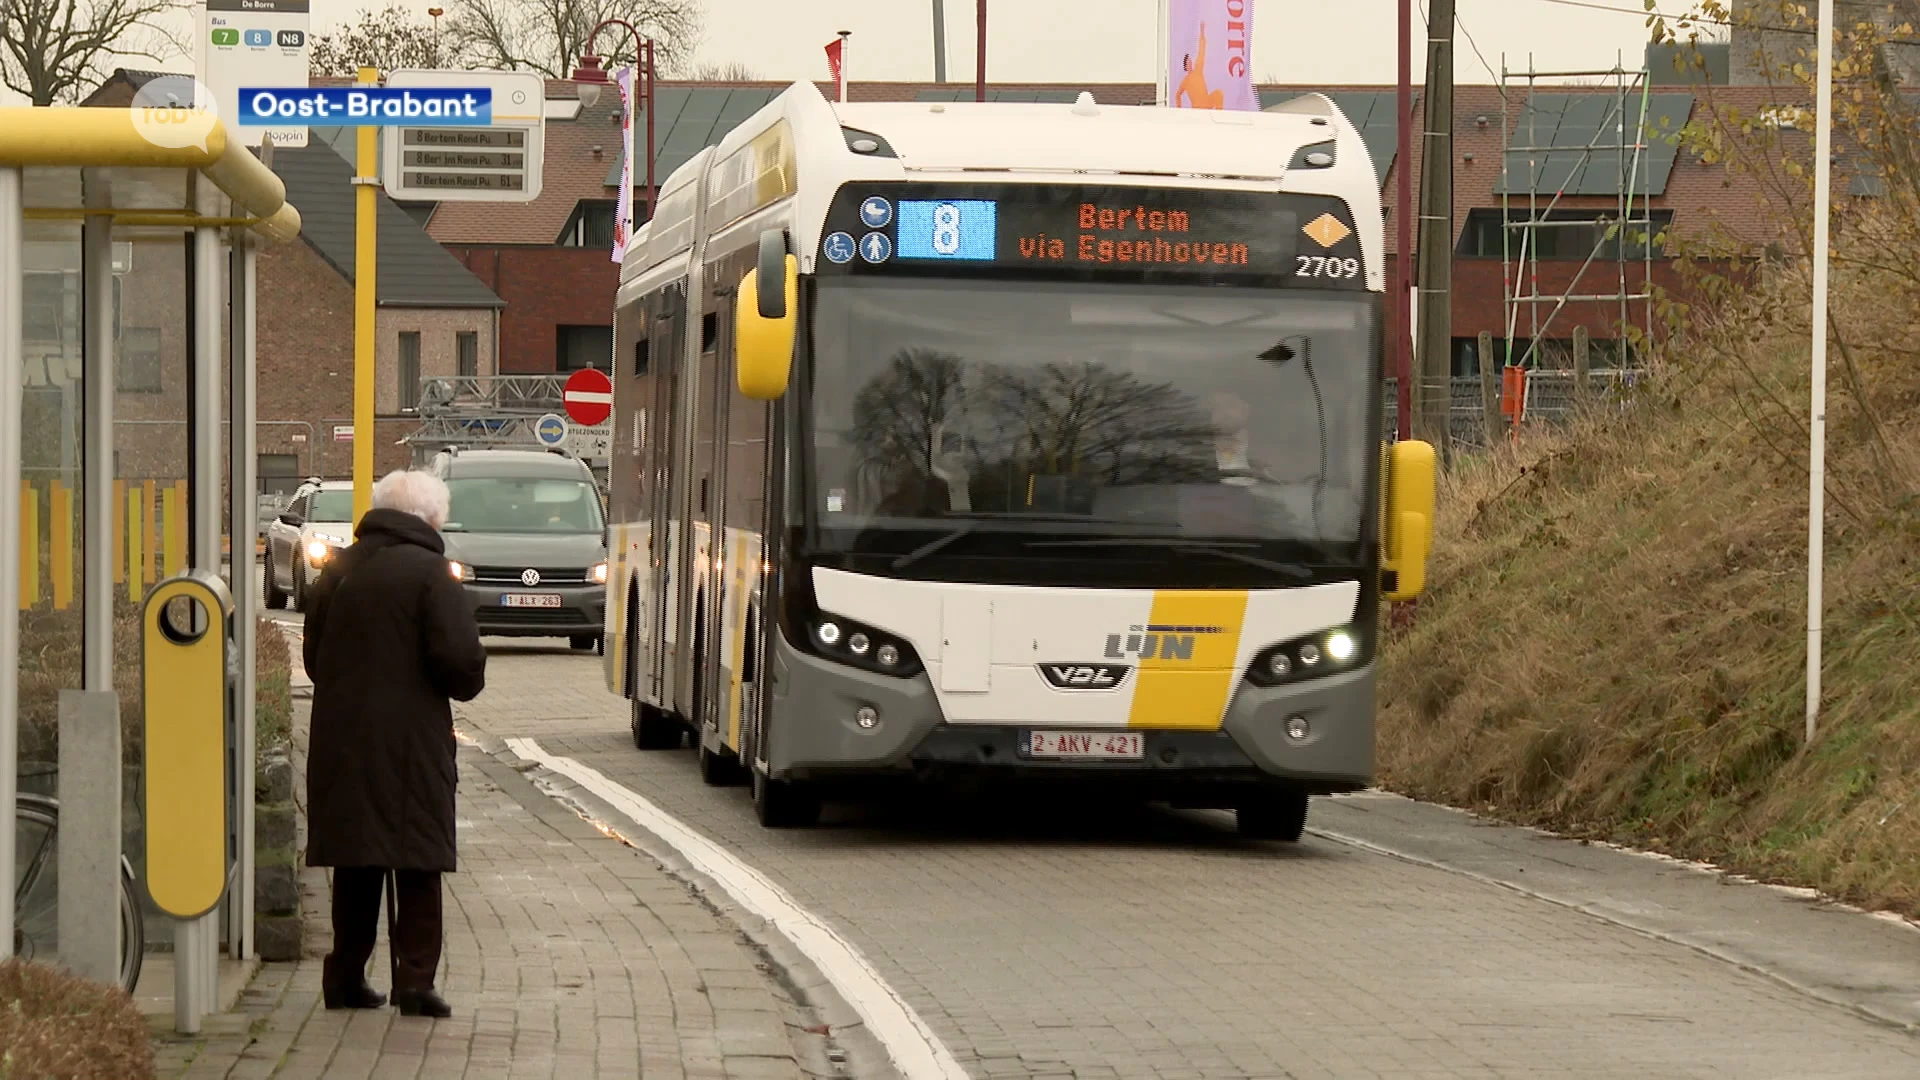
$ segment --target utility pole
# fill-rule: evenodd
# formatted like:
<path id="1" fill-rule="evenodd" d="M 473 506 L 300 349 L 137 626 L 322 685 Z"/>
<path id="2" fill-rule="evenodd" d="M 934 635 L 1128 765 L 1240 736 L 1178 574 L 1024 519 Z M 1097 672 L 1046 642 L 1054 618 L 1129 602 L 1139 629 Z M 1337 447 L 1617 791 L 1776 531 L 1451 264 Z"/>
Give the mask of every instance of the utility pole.
<path id="1" fill-rule="evenodd" d="M 1419 354 L 1416 359 L 1420 391 L 1413 415 L 1413 437 L 1433 444 L 1443 462 L 1450 451 L 1451 359 L 1450 281 L 1453 252 L 1452 182 L 1454 0 L 1433 0 L 1430 4 L 1419 237 Z"/>
<path id="2" fill-rule="evenodd" d="M 1392 218 L 1396 235 L 1395 266 L 1387 322 L 1396 382 L 1396 438 L 1410 439 L 1411 389 L 1410 353 L 1411 315 L 1408 302 L 1412 273 L 1410 254 L 1415 231 L 1408 223 L 1414 212 L 1411 189 L 1411 27 L 1412 0 L 1398 0 L 1398 72 L 1396 102 L 1396 201 Z"/>
<path id="3" fill-rule="evenodd" d="M 946 44 L 946 26 L 944 10 L 944 0 L 932 0 L 934 64 L 934 81 L 939 84 L 943 84 L 947 81 L 946 66 L 947 55 Z"/>
<path id="4" fill-rule="evenodd" d="M 987 0 L 976 0 L 977 12 L 976 89 L 976 102 L 984 102 L 986 98 L 987 28 Z"/>

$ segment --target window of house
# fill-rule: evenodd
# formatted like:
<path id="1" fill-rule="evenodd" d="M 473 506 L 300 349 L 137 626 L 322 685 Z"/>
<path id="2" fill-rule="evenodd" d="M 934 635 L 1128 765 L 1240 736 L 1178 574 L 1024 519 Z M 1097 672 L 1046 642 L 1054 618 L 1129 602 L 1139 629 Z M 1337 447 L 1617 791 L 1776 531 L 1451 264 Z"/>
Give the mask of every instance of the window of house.
<path id="1" fill-rule="evenodd" d="M 1461 233 L 1458 255 L 1483 258 L 1523 257 L 1522 245 L 1530 246 L 1541 260 L 1584 260 L 1609 261 L 1621 258 L 1635 260 L 1648 257 L 1648 242 L 1652 242 L 1651 258 L 1666 258 L 1659 235 L 1671 227 L 1674 212 L 1668 209 L 1634 214 L 1651 220 L 1651 230 L 1645 223 L 1614 228 L 1615 211 L 1593 209 L 1554 210 L 1541 213 L 1538 224 L 1525 225 L 1530 219 L 1526 208 L 1510 208 L 1505 220 L 1520 227 L 1503 229 L 1500 209 L 1472 209 Z"/>
<path id="2" fill-rule="evenodd" d="M 610 370 L 613 341 L 613 328 L 609 325 L 601 326 L 559 325 L 557 329 L 556 354 L 556 370 L 566 372 L 592 367 L 605 371 Z"/>
<path id="3" fill-rule="evenodd" d="M 115 375 L 116 389 L 121 392 L 156 393 L 163 390 L 162 368 L 161 330 L 150 327 L 126 327 L 122 333 Z"/>
<path id="4" fill-rule="evenodd" d="M 78 277 L 62 272 L 42 272 L 28 271 L 23 276 L 23 313 L 22 328 L 24 341 L 39 343 L 58 343 L 66 341 L 70 332 L 77 339 L 79 331 L 77 323 L 77 289 L 69 289 L 69 277 Z"/>
<path id="5" fill-rule="evenodd" d="M 396 369 L 398 382 L 398 408 L 404 412 L 418 407 L 420 393 L 420 333 L 416 331 L 401 331 L 398 337 L 398 360 Z"/>
<path id="6" fill-rule="evenodd" d="M 577 205 L 558 241 L 559 245 L 565 247 L 585 247 L 612 248 L 617 203 L 613 200 L 595 199 L 582 199 Z"/>
<path id="7" fill-rule="evenodd" d="M 474 377 L 479 374 L 478 367 L 478 333 L 473 331 L 457 331 L 456 336 L 456 375 L 462 377 Z"/>

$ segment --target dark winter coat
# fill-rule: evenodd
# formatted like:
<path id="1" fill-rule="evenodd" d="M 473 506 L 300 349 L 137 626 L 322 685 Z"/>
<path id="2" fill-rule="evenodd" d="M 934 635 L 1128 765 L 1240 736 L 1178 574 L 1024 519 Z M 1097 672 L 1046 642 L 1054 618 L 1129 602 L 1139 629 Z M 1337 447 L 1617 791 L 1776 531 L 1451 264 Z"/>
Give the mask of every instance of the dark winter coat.
<path id="1" fill-rule="evenodd" d="M 447 872 L 455 870 L 456 749 L 450 700 L 470 701 L 483 690 L 486 656 L 465 591 L 450 574 L 441 537 L 423 518 L 395 510 L 374 509 L 363 516 L 354 541 L 324 572 L 308 593 L 303 660 L 314 687 L 308 771 L 309 866 L 367 866 Z"/>

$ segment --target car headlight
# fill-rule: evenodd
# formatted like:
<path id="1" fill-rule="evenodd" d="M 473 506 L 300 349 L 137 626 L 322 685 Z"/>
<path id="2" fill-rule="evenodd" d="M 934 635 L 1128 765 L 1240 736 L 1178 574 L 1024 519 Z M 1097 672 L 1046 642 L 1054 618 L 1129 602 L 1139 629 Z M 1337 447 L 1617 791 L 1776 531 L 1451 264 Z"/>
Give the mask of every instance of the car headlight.
<path id="1" fill-rule="evenodd" d="M 921 669 L 920 660 L 910 644 L 897 636 L 830 614 L 822 614 L 809 627 L 811 651 L 832 660 L 877 673 L 902 677 L 916 676 Z"/>
<path id="2" fill-rule="evenodd" d="M 595 584 L 605 584 L 608 578 L 608 563 L 602 562 L 590 568 L 587 572 L 586 577 L 589 582 Z"/>
<path id="3" fill-rule="evenodd" d="M 306 553 L 310 562 L 317 564 L 325 561 L 332 550 L 329 545 L 322 540 L 316 539 L 309 542 L 306 549 Z"/>
<path id="4" fill-rule="evenodd" d="M 457 581 L 465 582 L 472 578 L 472 568 L 460 561 L 449 560 L 448 564 L 450 575 Z"/>
<path id="5" fill-rule="evenodd" d="M 1352 628 L 1339 628 L 1320 632 L 1267 648 L 1256 655 L 1246 674 L 1248 680 L 1266 688 L 1354 669 L 1367 660 L 1366 636 Z"/>

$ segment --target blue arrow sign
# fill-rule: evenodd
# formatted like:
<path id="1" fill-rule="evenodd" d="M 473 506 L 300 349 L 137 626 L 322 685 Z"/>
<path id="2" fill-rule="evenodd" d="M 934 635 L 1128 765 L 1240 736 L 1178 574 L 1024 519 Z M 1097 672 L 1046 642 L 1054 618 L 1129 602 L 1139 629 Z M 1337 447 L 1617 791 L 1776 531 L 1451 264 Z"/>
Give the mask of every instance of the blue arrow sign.
<path id="1" fill-rule="evenodd" d="M 535 437 L 544 447 L 559 447 L 567 437 L 568 429 L 565 419 L 557 414 L 550 413 L 544 415 L 535 423 L 534 430 Z"/>

